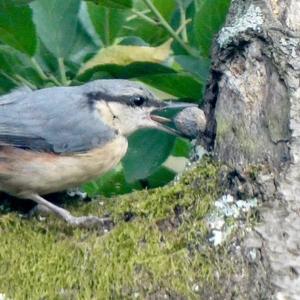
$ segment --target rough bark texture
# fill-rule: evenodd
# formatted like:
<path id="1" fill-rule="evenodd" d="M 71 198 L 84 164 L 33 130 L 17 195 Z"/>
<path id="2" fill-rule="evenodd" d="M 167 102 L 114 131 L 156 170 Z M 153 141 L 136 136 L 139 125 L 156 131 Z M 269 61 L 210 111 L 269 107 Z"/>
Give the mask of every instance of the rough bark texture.
<path id="1" fill-rule="evenodd" d="M 206 94 L 206 113 L 209 119 L 206 144 L 214 151 L 219 160 L 225 161 L 241 172 L 251 165 L 262 164 L 267 172 L 258 176 L 259 189 L 265 204 L 262 210 L 262 223 L 245 245 L 246 249 L 257 248 L 261 254 L 260 261 L 252 271 L 261 279 L 261 286 L 256 285 L 255 289 L 259 290 L 255 296 L 264 295 L 263 299 L 300 299 L 300 87 L 300 0 L 236 0 L 232 3 L 227 22 L 216 40 L 213 56 L 213 72 Z M 262 292 L 264 288 L 268 293 Z"/>

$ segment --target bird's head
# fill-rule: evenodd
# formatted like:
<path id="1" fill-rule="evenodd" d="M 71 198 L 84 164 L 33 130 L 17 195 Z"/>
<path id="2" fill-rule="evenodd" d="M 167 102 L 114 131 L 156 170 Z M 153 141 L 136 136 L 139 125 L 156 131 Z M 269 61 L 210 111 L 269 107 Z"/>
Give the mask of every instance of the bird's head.
<path id="1" fill-rule="evenodd" d="M 166 124 L 172 121 L 167 118 L 156 115 L 161 111 L 170 108 L 184 108 L 192 105 L 191 104 L 165 101 L 158 100 L 144 85 L 126 80 L 110 79 L 112 80 L 98 80 L 91 82 L 86 85 L 87 95 L 89 100 L 100 115 L 103 122 L 116 130 L 122 135 L 127 136 L 139 129 L 144 128 L 154 128 L 173 134 L 179 134 L 176 130 L 166 126 Z"/>

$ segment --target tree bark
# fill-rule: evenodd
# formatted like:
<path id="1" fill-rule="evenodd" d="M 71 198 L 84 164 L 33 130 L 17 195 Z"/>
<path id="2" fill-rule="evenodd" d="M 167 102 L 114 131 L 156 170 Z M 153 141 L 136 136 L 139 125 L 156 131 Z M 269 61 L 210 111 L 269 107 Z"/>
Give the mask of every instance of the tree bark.
<path id="1" fill-rule="evenodd" d="M 255 248 L 262 254 L 260 268 L 255 272 L 265 274 L 262 285 L 269 290 L 267 298 L 274 299 L 300 299 L 300 86 L 300 0 L 233 0 L 226 24 L 216 39 L 213 51 L 212 75 L 205 95 L 206 101 L 205 111 L 208 118 L 205 141 L 206 147 L 213 151 L 218 159 L 227 163 L 242 173 L 252 165 L 260 166 L 261 173 L 257 177 L 258 185 L 249 192 L 255 196 L 259 194 L 265 202 L 261 211 L 262 222 L 245 242 L 246 249 Z"/>

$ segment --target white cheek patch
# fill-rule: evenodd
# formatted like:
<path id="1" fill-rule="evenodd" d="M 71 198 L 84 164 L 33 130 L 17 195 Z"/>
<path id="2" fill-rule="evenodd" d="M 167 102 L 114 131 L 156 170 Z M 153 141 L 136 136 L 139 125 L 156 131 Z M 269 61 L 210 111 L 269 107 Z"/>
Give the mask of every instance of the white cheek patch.
<path id="1" fill-rule="evenodd" d="M 98 112 L 100 115 L 101 120 L 106 124 L 111 127 L 114 127 L 114 115 L 111 110 L 111 109 L 106 102 L 101 100 L 102 101 L 97 101 L 96 106 L 96 108 Z"/>
<path id="2" fill-rule="evenodd" d="M 134 107 L 119 103 L 120 102 L 115 102 L 97 101 L 96 107 L 100 115 L 103 122 L 109 126 L 113 128 L 119 132 L 123 135 L 127 136 L 135 131 L 140 128 L 145 127 L 151 127 L 150 124 L 147 124 L 147 116 L 150 112 L 150 110 L 146 108 L 138 107 Z"/>

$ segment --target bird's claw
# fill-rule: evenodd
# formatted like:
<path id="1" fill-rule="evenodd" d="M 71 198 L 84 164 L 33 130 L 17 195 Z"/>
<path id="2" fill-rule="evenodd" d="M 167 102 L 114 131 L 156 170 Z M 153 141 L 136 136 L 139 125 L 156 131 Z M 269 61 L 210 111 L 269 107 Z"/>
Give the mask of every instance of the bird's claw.
<path id="1" fill-rule="evenodd" d="M 111 218 L 107 217 L 100 218 L 95 216 L 81 216 L 77 217 L 72 215 L 69 211 L 65 209 L 52 204 L 45 200 L 38 198 L 39 202 L 45 202 L 42 204 L 38 204 L 29 214 L 29 216 L 41 212 L 49 214 L 50 213 L 55 213 L 72 227 L 77 227 L 91 229 L 97 229 L 104 232 L 104 233 L 110 231 L 114 227 L 114 223 Z"/>
<path id="2" fill-rule="evenodd" d="M 109 231 L 113 228 L 114 224 L 111 218 L 101 218 L 94 216 L 84 216 L 78 217 L 70 216 L 70 217 L 67 221 L 71 226 L 85 228 L 91 229 L 94 228 L 101 229 L 105 232 Z"/>

